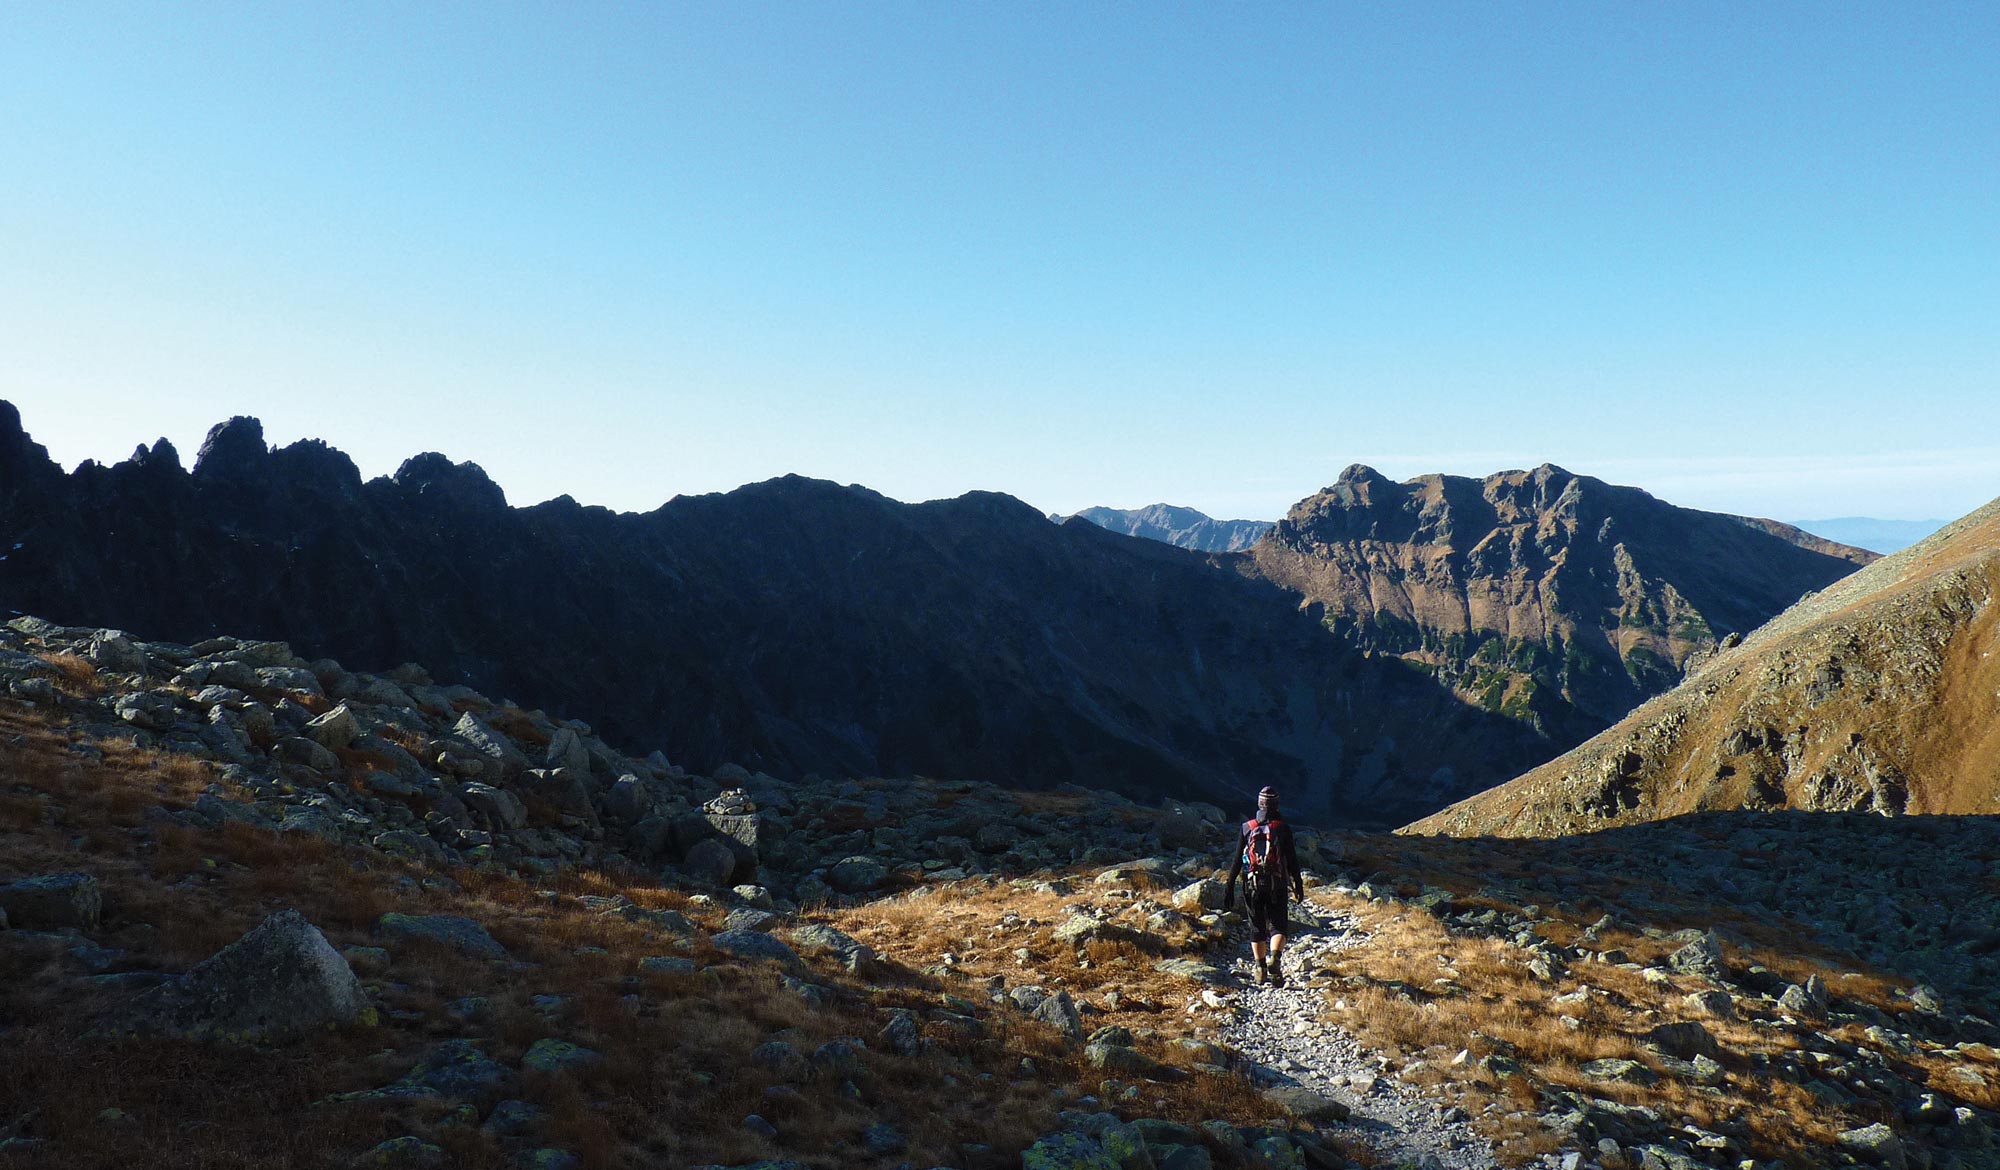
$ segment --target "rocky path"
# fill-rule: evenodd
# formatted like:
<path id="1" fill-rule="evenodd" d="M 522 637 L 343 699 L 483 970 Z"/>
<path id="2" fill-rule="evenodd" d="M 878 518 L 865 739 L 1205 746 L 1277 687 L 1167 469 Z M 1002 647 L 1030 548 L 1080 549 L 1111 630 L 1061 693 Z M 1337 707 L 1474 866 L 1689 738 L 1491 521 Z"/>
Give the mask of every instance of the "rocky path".
<path id="1" fill-rule="evenodd" d="M 1296 920 L 1283 963 L 1293 982 L 1284 989 L 1254 985 L 1247 942 L 1233 968 L 1245 985 L 1233 994 L 1245 1012 L 1223 1031 L 1223 1039 L 1279 1083 L 1296 1084 L 1337 1099 L 1352 1108 L 1354 1131 L 1394 1164 L 1453 1170 L 1496 1170 L 1491 1144 L 1468 1123 L 1384 1072 L 1382 1060 L 1342 1027 L 1323 1019 L 1324 991 L 1304 986 L 1298 975 L 1315 967 L 1320 956 L 1364 945 L 1368 938 L 1348 915 L 1315 906 L 1316 927 Z"/>

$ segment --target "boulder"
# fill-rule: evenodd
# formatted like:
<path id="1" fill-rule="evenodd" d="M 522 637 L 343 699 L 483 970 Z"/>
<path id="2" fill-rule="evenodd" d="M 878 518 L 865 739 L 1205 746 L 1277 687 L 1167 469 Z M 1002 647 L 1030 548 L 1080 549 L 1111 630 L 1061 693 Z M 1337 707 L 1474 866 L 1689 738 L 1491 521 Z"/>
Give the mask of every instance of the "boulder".
<path id="1" fill-rule="evenodd" d="M 384 915 L 377 921 L 375 929 L 377 934 L 391 941 L 419 940 L 436 944 L 476 957 L 506 959 L 511 957 L 505 947 L 492 937 L 480 923 L 468 917 L 453 915 L 411 915 L 393 912 Z"/>
<path id="2" fill-rule="evenodd" d="M 1095 1137 L 1080 1132 L 1066 1131 L 1044 1137 L 1021 1153 L 1021 1170 L 1122 1170 L 1121 1162 L 1107 1152 Z"/>
<path id="3" fill-rule="evenodd" d="M 588 750 L 577 732 L 570 727 L 560 727 L 552 734 L 546 757 L 546 767 L 550 769 L 567 768 L 580 774 L 588 774 L 590 770 L 590 758 Z"/>
<path id="4" fill-rule="evenodd" d="M 1698 1055 L 1714 1059 L 1721 1056 L 1720 1047 L 1714 1036 L 1701 1024 L 1690 1021 L 1658 1025 L 1645 1034 L 1645 1042 L 1660 1051 L 1683 1060 L 1690 1060 Z"/>
<path id="5" fill-rule="evenodd" d="M 1223 910 L 1225 906 L 1226 887 L 1224 883 L 1209 879 L 1200 879 L 1178 890 L 1173 897 L 1174 907 L 1183 912 L 1196 915 Z"/>
<path id="6" fill-rule="evenodd" d="M 503 777 L 517 777 L 529 767 L 529 760 L 510 739 L 492 728 L 469 711 L 463 713 L 452 729 L 452 733 L 462 740 L 476 752 L 498 763 Z"/>
<path id="7" fill-rule="evenodd" d="M 1081 1018 L 1076 1006 L 1067 991 L 1059 991 L 1042 999 L 1032 1010 L 1031 1014 L 1033 1018 L 1053 1027 L 1066 1036 L 1073 1039 L 1081 1039 L 1084 1034 Z"/>
<path id="8" fill-rule="evenodd" d="M 100 669 L 124 673 L 143 674 L 150 668 L 147 654 L 123 632 L 109 629 L 97 631 L 83 650 L 82 657 Z"/>
<path id="9" fill-rule="evenodd" d="M 712 936 L 711 941 L 717 948 L 738 959 L 777 962 L 791 967 L 801 962 L 796 952 L 781 940 L 761 932 L 742 930 L 725 930 Z"/>
<path id="10" fill-rule="evenodd" d="M 828 870 L 825 881 L 836 890 L 848 894 L 859 894 L 876 890 L 887 881 L 888 869 L 873 858 L 862 856 L 851 856 L 837 863 Z"/>
<path id="11" fill-rule="evenodd" d="M 305 725 L 304 734 L 322 747 L 335 752 L 348 748 L 361 733 L 358 722 L 347 704 L 343 702 L 326 713 L 311 720 Z"/>
<path id="12" fill-rule="evenodd" d="M 119 696 L 113 703 L 113 710 L 121 720 L 142 730 L 160 732 L 171 730 L 177 722 L 177 709 L 173 700 L 167 696 L 146 692 L 137 692 Z"/>
<path id="13" fill-rule="evenodd" d="M 32 876 L 0 887 L 0 907 L 15 928 L 37 930 L 96 930 L 101 916 L 101 888 L 97 879 L 87 874 L 71 872 Z"/>
<path id="14" fill-rule="evenodd" d="M 456 1038 L 435 1046 L 404 1078 L 378 1089 L 339 1095 L 333 1101 L 389 1101 L 423 1099 L 470 1104 L 483 1109 L 504 1097 L 512 1096 L 519 1080 L 514 1071 L 487 1056 L 474 1042 Z"/>
<path id="15" fill-rule="evenodd" d="M 373 1009 L 347 960 L 330 945 L 322 933 L 295 910 L 284 910 L 271 917 L 182 976 L 146 992 L 132 1005 L 133 1023 L 138 1030 L 163 1032 L 195 1039 L 258 1042 L 291 1039 L 326 1028 L 373 1020 Z"/>
<path id="16" fill-rule="evenodd" d="M 548 1074 L 565 1073 L 577 1076 L 603 1067 L 607 1061 L 600 1052 L 559 1039 L 545 1038 L 532 1044 L 522 1058 L 522 1069 Z"/>
<path id="17" fill-rule="evenodd" d="M 1300 1086 L 1278 1086 L 1265 1090 L 1263 1097 L 1288 1117 L 1317 1124 L 1346 1122 L 1351 1114 L 1350 1108 L 1336 1099 Z"/>
<path id="18" fill-rule="evenodd" d="M 1726 973 L 1721 942 L 1713 931 L 1709 931 L 1699 938 L 1690 942 L 1668 957 L 1668 967 L 1677 972 L 1718 980 L 1722 979 Z"/>
<path id="19" fill-rule="evenodd" d="M 525 805 L 513 792 L 484 783 L 474 782 L 463 785 L 459 791 L 460 800 L 495 831 L 517 831 L 527 826 L 528 817 Z"/>
<path id="20" fill-rule="evenodd" d="M 331 751 L 318 743 L 303 736 L 285 736 L 273 744 L 272 755 L 281 762 L 303 766 L 323 775 L 335 775 L 340 769 L 340 759 Z"/>
<path id="21" fill-rule="evenodd" d="M 1892 1170 L 1903 1170 L 1908 1164 L 1907 1152 L 1901 1140 L 1891 1127 L 1880 1122 L 1842 1132 L 1837 1139 L 1841 1148 L 1871 1162 L 1888 1167 Z"/>
<path id="22" fill-rule="evenodd" d="M 1594 1080 L 1611 1081 L 1649 1086 L 1657 1081 L 1657 1074 L 1640 1062 L 1621 1058 L 1606 1058 L 1587 1062 L 1579 1066 L 1578 1071 L 1584 1076 Z"/>
<path id="23" fill-rule="evenodd" d="M 694 843 L 681 863 L 683 869 L 691 878 L 716 886 L 727 886 L 733 884 L 737 873 L 738 861 L 737 854 L 721 841 L 714 838 L 705 838 Z"/>
<path id="24" fill-rule="evenodd" d="M 819 924 L 807 924 L 793 928 L 788 935 L 795 948 L 806 954 L 830 954 L 836 957 L 848 971 L 858 974 L 869 974 L 878 963 L 878 956 L 870 947 L 834 928 Z"/>

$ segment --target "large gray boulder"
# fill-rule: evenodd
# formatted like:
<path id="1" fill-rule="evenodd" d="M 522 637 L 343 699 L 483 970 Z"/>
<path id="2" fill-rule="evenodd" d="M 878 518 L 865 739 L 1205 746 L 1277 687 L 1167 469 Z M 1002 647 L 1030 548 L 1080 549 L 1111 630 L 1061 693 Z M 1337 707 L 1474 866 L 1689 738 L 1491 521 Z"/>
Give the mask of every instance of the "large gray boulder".
<path id="1" fill-rule="evenodd" d="M 137 692 L 120 696 L 114 701 L 113 711 L 126 723 L 143 730 L 164 731 L 172 729 L 177 721 L 176 705 L 170 697 L 148 692 Z"/>
<path id="2" fill-rule="evenodd" d="M 102 903 L 101 888 L 97 879 L 87 874 L 70 872 L 32 876 L 0 887 L 0 905 L 15 928 L 37 930 L 94 929 L 99 925 Z"/>
<path id="3" fill-rule="evenodd" d="M 888 878 L 888 869 L 873 858 L 862 856 L 851 856 L 837 863 L 828 870 L 825 881 L 836 890 L 848 894 L 866 893 L 878 889 Z"/>
<path id="4" fill-rule="evenodd" d="M 711 941 L 717 948 L 738 959 L 775 962 L 788 966 L 800 965 L 799 955 L 784 942 L 766 933 L 741 929 L 721 931 L 712 937 Z"/>
<path id="5" fill-rule="evenodd" d="M 586 776 L 590 771 L 590 756 L 587 748 L 576 731 L 566 726 L 556 730 L 551 739 L 546 756 L 545 766 L 549 769 L 567 768 Z"/>
<path id="6" fill-rule="evenodd" d="M 309 721 L 304 728 L 305 735 L 323 747 L 336 752 L 351 746 L 361 733 L 359 725 L 348 705 L 344 702 L 331 710 Z"/>
<path id="7" fill-rule="evenodd" d="M 134 1027 L 202 1040 L 261 1042 L 294 1038 L 321 1029 L 374 1019 L 364 990 L 344 957 L 330 945 L 321 932 L 293 909 L 274 914 L 236 941 L 179 977 L 145 993 L 131 1007 Z"/>
<path id="8" fill-rule="evenodd" d="M 452 729 L 453 734 L 463 740 L 476 752 L 498 763 L 503 776 L 510 778 L 518 776 L 530 766 L 528 760 L 511 739 L 490 727 L 469 711 L 464 713 Z"/>
<path id="9" fill-rule="evenodd" d="M 1084 1034 L 1080 1013 L 1067 991 L 1059 991 L 1042 999 L 1031 1012 L 1033 1018 L 1051 1026 L 1071 1039 L 1081 1039 Z"/>
<path id="10" fill-rule="evenodd" d="M 495 831 L 514 831 L 526 827 L 528 820 L 527 810 L 520 798 L 510 791 L 480 782 L 465 784 L 459 791 L 460 800 Z"/>

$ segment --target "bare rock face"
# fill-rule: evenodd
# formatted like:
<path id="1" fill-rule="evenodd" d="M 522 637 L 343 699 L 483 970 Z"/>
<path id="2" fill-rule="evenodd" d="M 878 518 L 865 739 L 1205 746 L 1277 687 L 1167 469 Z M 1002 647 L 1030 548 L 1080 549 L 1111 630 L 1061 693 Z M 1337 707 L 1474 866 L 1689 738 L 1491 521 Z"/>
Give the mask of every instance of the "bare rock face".
<path id="1" fill-rule="evenodd" d="M 320 1029 L 371 1020 L 374 1011 L 349 964 L 318 929 L 293 910 L 281 911 L 183 975 L 144 994 L 131 1008 L 130 1025 L 141 1031 L 159 1031 L 198 1039 L 244 1043 L 291 1039 Z"/>
<path id="2" fill-rule="evenodd" d="M 1435 474 L 1397 483 L 1359 464 L 1346 470 L 1337 483 L 1298 504 L 1248 555 L 1253 571 L 1323 606 L 1327 626 L 1364 652 L 1401 658 L 1489 711 L 1523 721 L 1558 743 L 1574 743 L 1610 724 L 1648 696 L 1664 692 L 1726 636 L 1758 627 L 1811 590 L 1824 588 L 1874 558 L 1874 554 L 1833 544 L 1783 524 L 1675 507 L 1634 488 L 1619 487 L 1549 465 L 1476 479 Z"/>
<path id="3" fill-rule="evenodd" d="M 2000 501 L 1993 502 L 1919 544 L 1873 564 L 1795 606 L 1736 645 L 1718 651 L 1673 691 L 1649 702 L 1591 741 L 1511 782 L 1419 821 L 1410 830 L 1464 835 L 1545 836 L 1726 808 L 1891 814 L 2000 814 L 2000 656 L 1992 653 L 2000 616 Z"/>

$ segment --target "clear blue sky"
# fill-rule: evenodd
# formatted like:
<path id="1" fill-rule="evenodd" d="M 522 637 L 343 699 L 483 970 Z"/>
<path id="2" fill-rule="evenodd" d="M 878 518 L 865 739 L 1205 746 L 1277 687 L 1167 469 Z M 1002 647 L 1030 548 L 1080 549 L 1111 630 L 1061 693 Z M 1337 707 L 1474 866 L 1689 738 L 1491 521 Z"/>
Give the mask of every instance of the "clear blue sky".
<path id="1" fill-rule="evenodd" d="M 190 456 L 208 424 L 235 412 L 261 415 L 272 438 L 326 437 L 375 475 L 426 448 L 482 463 L 520 504 L 560 494 L 629 509 L 797 470 L 916 499 L 998 488 L 1051 511 L 1167 500 L 1226 515 L 1272 516 L 1360 460 L 1398 476 L 1560 463 L 1694 505 L 1785 517 L 1954 515 L 2000 493 L 2000 4 L 830 4 L 18 5 L 0 26 L 0 388 L 63 461 L 116 458 L 163 434 Z"/>

